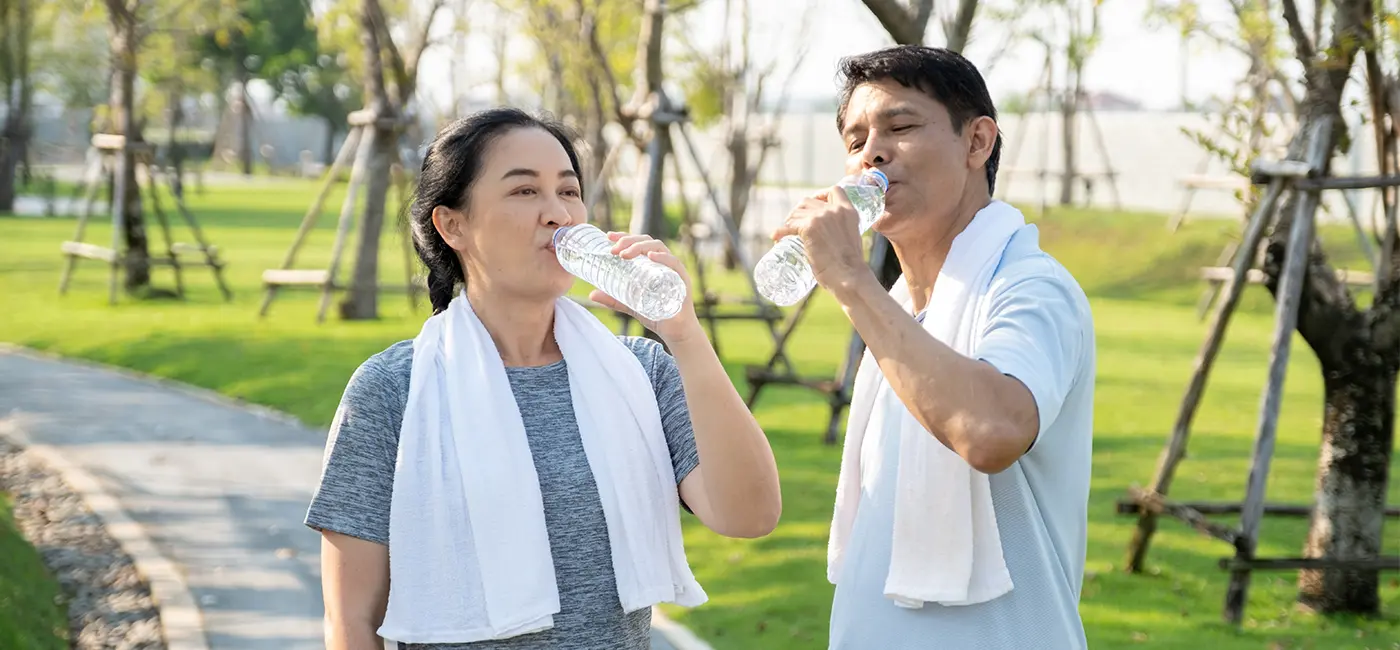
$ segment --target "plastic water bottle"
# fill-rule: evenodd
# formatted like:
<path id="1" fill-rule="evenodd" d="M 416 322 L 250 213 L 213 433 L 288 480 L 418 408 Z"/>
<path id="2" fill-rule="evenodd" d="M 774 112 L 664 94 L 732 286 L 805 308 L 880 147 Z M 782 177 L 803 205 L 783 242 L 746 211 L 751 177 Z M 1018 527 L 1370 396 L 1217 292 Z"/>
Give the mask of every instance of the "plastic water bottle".
<path id="1" fill-rule="evenodd" d="M 760 294 L 777 305 L 788 306 L 795 304 L 813 290 L 817 283 L 801 239 L 798 235 L 788 235 L 780 240 L 755 266 L 754 279 Z M 845 192 L 859 214 L 859 232 L 863 235 L 884 212 L 884 200 L 889 181 L 883 172 L 873 169 L 865 171 L 859 178 L 846 177 L 838 186 Z"/>
<path id="2" fill-rule="evenodd" d="M 658 322 L 673 317 L 681 310 L 687 295 L 684 279 L 672 269 L 642 256 L 625 259 L 611 253 L 614 244 L 603 231 L 589 224 L 578 224 L 555 230 L 553 244 L 557 258 L 565 270 L 614 298 L 644 318 Z"/>

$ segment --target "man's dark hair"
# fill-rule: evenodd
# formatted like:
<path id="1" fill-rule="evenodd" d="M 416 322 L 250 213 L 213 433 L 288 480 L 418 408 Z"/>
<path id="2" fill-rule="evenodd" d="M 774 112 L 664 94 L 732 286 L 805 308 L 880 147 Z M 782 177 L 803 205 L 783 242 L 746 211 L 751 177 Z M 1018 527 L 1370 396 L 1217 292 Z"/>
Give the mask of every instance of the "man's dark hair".
<path id="1" fill-rule="evenodd" d="M 953 50 L 916 45 L 899 45 L 863 54 L 842 58 L 838 65 L 838 76 L 841 86 L 837 122 L 838 131 L 843 130 L 848 103 L 855 89 L 862 84 L 893 80 L 906 87 L 920 90 L 944 106 L 950 115 L 955 133 L 961 133 L 964 126 L 976 117 L 987 116 L 995 120 L 997 113 L 982 76 L 972 63 Z M 991 154 L 985 165 L 989 194 L 993 192 L 1002 144 L 1002 135 L 998 132 Z"/>

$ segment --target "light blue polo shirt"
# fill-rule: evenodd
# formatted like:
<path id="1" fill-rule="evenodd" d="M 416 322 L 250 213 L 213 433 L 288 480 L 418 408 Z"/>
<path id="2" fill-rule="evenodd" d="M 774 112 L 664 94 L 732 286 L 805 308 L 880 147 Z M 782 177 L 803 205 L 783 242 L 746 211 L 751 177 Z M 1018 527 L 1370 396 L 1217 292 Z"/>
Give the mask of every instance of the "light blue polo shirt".
<path id="1" fill-rule="evenodd" d="M 830 625 L 830 649 L 847 650 L 947 649 L 952 650 L 1076 650 L 1088 647 L 1078 609 L 1086 551 L 1087 505 L 1090 484 L 1094 387 L 1096 359 L 1093 321 L 1087 297 L 1066 269 L 1039 248 L 1038 230 L 1031 224 L 1012 236 L 991 284 L 986 327 L 975 356 L 1027 385 L 1039 409 L 1040 431 L 1030 451 L 1006 470 L 989 477 L 992 496 L 1004 557 L 1015 587 L 1011 592 L 986 603 L 951 607 L 928 602 L 920 609 L 900 608 L 882 594 L 891 556 L 894 494 L 899 450 L 898 419 L 887 420 L 896 428 L 868 431 L 863 443 L 861 496 L 834 597 Z M 883 400 L 899 401 L 881 375 L 878 384 L 875 408 L 884 408 Z"/>

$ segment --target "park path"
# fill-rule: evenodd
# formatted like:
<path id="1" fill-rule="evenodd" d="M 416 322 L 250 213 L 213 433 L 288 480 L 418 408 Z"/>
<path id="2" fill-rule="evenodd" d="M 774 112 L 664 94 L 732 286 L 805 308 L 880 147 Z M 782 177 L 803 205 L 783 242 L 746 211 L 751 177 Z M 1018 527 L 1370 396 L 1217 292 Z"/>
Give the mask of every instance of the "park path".
<path id="1" fill-rule="evenodd" d="M 0 432 L 23 444 L 43 445 L 92 476 L 182 576 L 202 619 L 205 639 L 210 650 L 294 650 L 323 648 L 318 534 L 301 524 L 319 475 L 326 432 L 308 429 L 289 418 L 236 405 L 197 391 L 91 366 L 56 360 L 0 346 Z M 675 650 L 657 630 L 653 630 L 652 650 Z"/>

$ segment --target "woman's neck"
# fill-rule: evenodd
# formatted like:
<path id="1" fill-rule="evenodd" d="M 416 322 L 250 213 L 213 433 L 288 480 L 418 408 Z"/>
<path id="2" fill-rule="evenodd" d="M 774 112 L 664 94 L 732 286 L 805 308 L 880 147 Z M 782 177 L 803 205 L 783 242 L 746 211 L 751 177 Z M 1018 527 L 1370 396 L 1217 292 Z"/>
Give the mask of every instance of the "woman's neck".
<path id="1" fill-rule="evenodd" d="M 528 300 L 499 291 L 469 285 L 467 293 L 473 309 L 492 339 L 506 367 L 522 367 L 546 365 L 562 360 L 562 355 L 553 334 L 555 304 L 551 301 Z"/>

